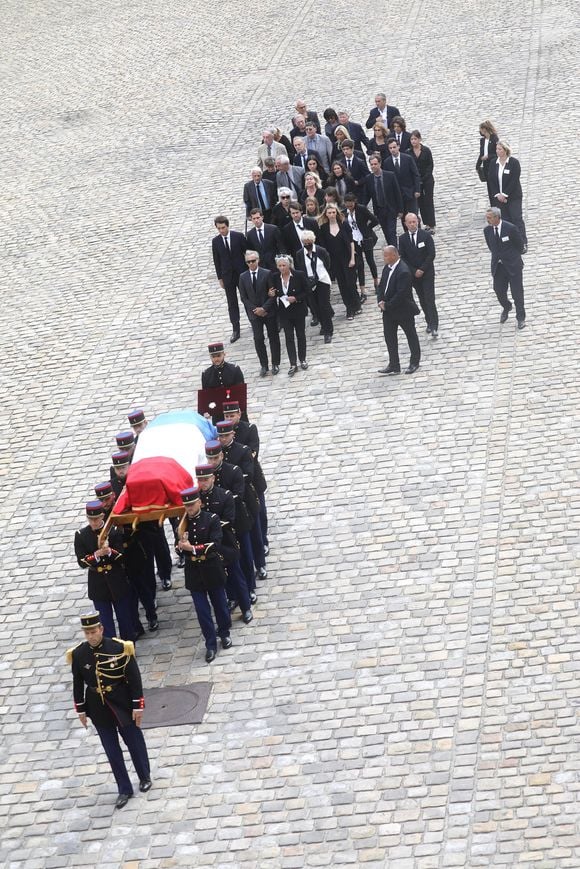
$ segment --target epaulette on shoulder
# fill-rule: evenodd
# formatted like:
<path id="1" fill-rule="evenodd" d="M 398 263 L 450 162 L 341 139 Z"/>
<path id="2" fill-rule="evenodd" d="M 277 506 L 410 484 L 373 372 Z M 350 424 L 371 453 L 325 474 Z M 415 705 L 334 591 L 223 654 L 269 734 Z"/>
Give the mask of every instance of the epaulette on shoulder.
<path id="1" fill-rule="evenodd" d="M 130 657 L 135 657 L 135 647 L 133 641 L 126 641 L 116 637 L 112 638 L 117 642 L 122 644 L 123 648 L 124 654 Z"/>
<path id="2" fill-rule="evenodd" d="M 72 647 L 66 651 L 65 655 L 66 661 L 69 665 L 72 664 L 73 654 L 74 653 L 75 649 L 79 648 L 80 645 L 82 645 L 82 642 L 75 645 L 77 646 Z"/>

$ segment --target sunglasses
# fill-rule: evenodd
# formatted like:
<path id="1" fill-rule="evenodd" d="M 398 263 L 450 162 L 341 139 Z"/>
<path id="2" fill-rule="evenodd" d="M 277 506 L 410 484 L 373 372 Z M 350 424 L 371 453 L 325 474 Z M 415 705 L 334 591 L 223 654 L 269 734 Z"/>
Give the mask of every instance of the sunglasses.
<path id="1" fill-rule="evenodd" d="M 284 199 L 290 199 L 290 196 L 288 195 L 283 195 L 279 198 Z"/>
<path id="2" fill-rule="evenodd" d="M 249 264 L 257 262 L 257 259 L 247 259 L 246 262 L 247 263 Z"/>

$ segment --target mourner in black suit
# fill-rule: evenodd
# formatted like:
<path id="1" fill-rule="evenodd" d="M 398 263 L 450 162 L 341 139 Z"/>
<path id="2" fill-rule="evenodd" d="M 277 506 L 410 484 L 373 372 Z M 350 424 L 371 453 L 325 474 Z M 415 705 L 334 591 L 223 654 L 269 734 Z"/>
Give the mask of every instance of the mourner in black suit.
<path id="1" fill-rule="evenodd" d="M 433 162 L 432 152 L 426 145 L 422 144 L 421 135 L 418 130 L 413 130 L 411 134 L 411 146 L 407 152 L 415 161 L 421 182 L 421 194 L 418 200 L 419 210 L 425 229 L 434 229 L 436 224 L 434 205 L 434 191 Z"/>
<path id="2" fill-rule="evenodd" d="M 350 138 L 353 142 L 354 150 L 361 152 L 363 147 L 368 150 L 369 141 L 362 125 L 352 121 L 350 119 L 349 113 L 339 109 L 338 116 L 339 124 L 347 129 Z"/>
<path id="3" fill-rule="evenodd" d="M 244 254 L 247 246 L 245 237 L 242 233 L 230 230 L 229 219 L 223 215 L 219 215 L 213 220 L 219 234 L 212 239 L 212 251 L 215 270 L 219 283 L 226 293 L 229 317 L 233 330 L 230 343 L 237 341 L 240 336 L 240 317 L 237 293 L 239 276 L 245 269 Z"/>
<path id="4" fill-rule="evenodd" d="M 270 218 L 272 209 L 277 200 L 277 193 L 275 184 L 262 178 L 262 170 L 255 166 L 251 173 L 251 180 L 244 185 L 243 198 L 246 210 L 246 217 L 250 216 L 252 209 L 257 208 L 261 209 L 267 222 Z"/>
<path id="5" fill-rule="evenodd" d="M 277 259 L 278 274 L 272 274 L 272 288 L 270 292 L 271 297 L 277 299 L 279 320 L 285 332 L 286 347 L 290 363 L 289 376 L 293 377 L 297 370 L 298 360 L 302 369 L 306 370 L 308 366 L 306 359 L 306 347 L 305 320 L 307 311 L 308 283 L 306 276 L 303 272 L 292 270 L 292 257 L 282 256 Z"/>
<path id="6" fill-rule="evenodd" d="M 403 153 L 407 151 L 411 144 L 409 131 L 407 132 L 405 119 L 400 116 L 395 116 L 392 121 L 392 136 L 399 146 L 400 151 Z"/>
<path id="7" fill-rule="evenodd" d="M 379 221 L 386 240 L 388 244 L 396 245 L 397 238 L 396 225 L 397 217 L 403 215 L 403 200 L 398 182 L 393 172 L 382 171 L 381 162 L 379 157 L 372 156 L 369 160 L 371 172 L 365 181 L 367 201 L 372 200 L 373 210 Z"/>
<path id="8" fill-rule="evenodd" d="M 488 173 L 489 167 L 496 156 L 496 147 L 498 140 L 497 130 L 490 120 L 485 120 L 480 124 L 479 131 L 480 135 L 479 150 L 479 154 L 475 167 L 481 181 L 486 183 L 488 188 L 488 193 L 491 206 L 495 205 L 489 187 Z"/>
<path id="9" fill-rule="evenodd" d="M 406 232 L 399 237 L 399 251 L 401 258 L 411 272 L 413 286 L 416 292 L 425 317 L 427 327 L 426 331 L 431 334 L 435 340 L 438 336 L 438 313 L 435 300 L 435 272 L 434 268 L 435 246 L 432 236 L 424 230 L 419 228 L 417 215 L 409 212 L 405 217 Z"/>
<path id="10" fill-rule="evenodd" d="M 81 625 L 84 631 L 85 641 L 67 651 L 66 658 L 72 669 L 74 706 L 82 726 L 87 727 L 87 718 L 91 719 L 105 751 L 118 787 L 117 809 L 125 806 L 134 793 L 125 763 L 119 739 L 120 734 L 129 751 L 140 781 L 139 790 L 144 793 L 151 789 L 150 765 L 146 746 L 141 727 L 144 705 L 142 682 L 132 642 L 106 637 L 98 613 L 81 616 Z"/>
<path id="11" fill-rule="evenodd" d="M 369 170 L 365 160 L 355 154 L 353 144 L 351 140 L 344 140 L 342 147 L 342 155 L 340 159 L 345 167 L 347 175 L 352 179 L 357 197 L 361 204 L 366 204 L 365 195 L 365 181 L 369 174 Z"/>
<path id="12" fill-rule="evenodd" d="M 263 213 L 258 209 L 253 209 L 250 215 L 253 226 L 246 234 L 248 248 L 259 252 L 261 266 L 270 270 L 275 270 L 275 256 L 286 252 L 284 246 L 281 231 L 276 225 L 264 223 Z"/>
<path id="13" fill-rule="evenodd" d="M 330 302 L 331 274 L 330 256 L 325 248 L 316 244 L 316 237 L 314 232 L 307 230 L 303 234 L 303 247 L 296 253 L 295 262 L 297 270 L 305 274 L 309 285 L 308 304 L 313 315 L 312 325 L 320 325 L 320 334 L 324 336 L 324 343 L 331 343 L 333 334 L 333 320 L 334 312 Z"/>
<path id="14" fill-rule="evenodd" d="M 313 110 L 308 110 L 305 101 L 300 99 L 295 102 L 295 107 L 297 114 L 291 119 L 294 125 L 294 129 L 297 129 L 296 121 L 298 116 L 302 117 L 305 123 L 308 121 L 312 121 L 315 125 L 318 133 L 320 133 L 320 121 L 317 112 Z"/>
<path id="15" fill-rule="evenodd" d="M 382 168 L 386 171 L 394 172 L 403 198 L 403 214 L 410 212 L 417 213 L 419 196 L 421 191 L 421 184 L 420 177 L 415 160 L 409 154 L 402 154 L 396 141 L 390 139 L 388 145 L 390 156 L 384 160 Z"/>
<path id="16" fill-rule="evenodd" d="M 527 235 L 522 213 L 522 204 L 523 196 L 520 178 L 521 174 L 521 169 L 519 161 L 511 155 L 510 147 L 504 142 L 498 142 L 496 146 L 496 157 L 490 164 L 488 170 L 488 184 L 491 200 L 493 205 L 500 208 L 503 219 L 514 223 L 521 235 L 524 243 L 523 253 L 527 253 Z"/>
<path id="17" fill-rule="evenodd" d="M 345 215 L 350 227 L 355 245 L 355 259 L 359 288 L 362 302 L 366 301 L 367 297 L 365 285 L 365 275 L 363 255 L 366 260 L 372 275 L 375 287 L 378 283 L 378 273 L 374 258 L 374 248 L 377 241 L 377 236 L 373 229 L 379 222 L 377 217 L 364 206 L 358 204 L 357 198 L 354 194 L 350 193 L 345 196 L 344 202 L 346 209 Z"/>
<path id="18" fill-rule="evenodd" d="M 277 320 L 276 301 L 267 294 L 271 286 L 271 270 L 259 266 L 260 257 L 257 251 L 246 250 L 246 263 L 249 269 L 241 274 L 239 284 L 240 296 L 245 307 L 252 328 L 256 352 L 261 365 L 260 376 L 265 377 L 269 370 L 268 355 L 265 344 L 264 335 L 265 327 L 269 342 L 272 364 L 272 374 L 278 374 L 280 362 L 280 344 Z"/>
<path id="19" fill-rule="evenodd" d="M 290 213 L 292 220 L 284 226 L 282 233 L 284 245 L 288 253 L 294 257 L 297 251 L 301 249 L 302 245 L 302 232 L 307 229 L 317 233 L 318 229 L 318 224 L 316 220 L 312 218 L 303 216 L 303 207 L 297 202 L 293 201 L 290 205 Z"/>
<path id="20" fill-rule="evenodd" d="M 491 206 L 486 213 L 487 225 L 484 229 L 485 240 L 491 253 L 491 271 L 493 278 L 494 291 L 502 308 L 500 323 L 504 323 L 507 319 L 512 306 L 508 298 L 507 291 L 509 286 L 516 311 L 516 316 L 518 329 L 524 329 L 526 316 L 524 301 L 522 252 L 524 248 L 524 243 L 519 231 L 515 225 L 502 219 L 500 209 Z"/>
<path id="21" fill-rule="evenodd" d="M 408 342 L 410 353 L 410 361 L 405 373 L 410 375 L 419 368 L 421 353 L 415 325 L 415 316 L 419 313 L 419 309 L 414 301 L 412 293 L 412 279 L 410 271 L 400 258 L 397 249 L 389 245 L 384 248 L 385 265 L 377 291 L 377 301 L 382 312 L 384 335 L 389 355 L 389 363 L 387 367 L 378 371 L 382 374 L 391 375 L 400 374 L 400 367 L 397 332 L 400 326 L 404 332 Z"/>
<path id="22" fill-rule="evenodd" d="M 392 125 L 393 118 L 400 115 L 399 109 L 394 106 L 387 105 L 386 95 L 383 93 L 377 93 L 375 96 L 375 107 L 371 111 L 365 125 L 367 129 L 371 129 L 374 125 L 375 121 L 379 118 L 384 122 L 386 127 L 390 129 Z"/>

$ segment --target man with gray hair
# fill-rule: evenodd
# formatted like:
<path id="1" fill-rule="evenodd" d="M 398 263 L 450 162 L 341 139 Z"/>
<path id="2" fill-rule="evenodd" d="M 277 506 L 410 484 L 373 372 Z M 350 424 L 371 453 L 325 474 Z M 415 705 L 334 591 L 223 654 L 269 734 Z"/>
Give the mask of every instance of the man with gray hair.
<path id="1" fill-rule="evenodd" d="M 263 179 L 263 174 L 261 168 L 256 166 L 251 171 L 251 180 L 244 185 L 243 194 L 243 199 L 245 206 L 247 219 L 250 215 L 253 208 L 259 208 L 262 212 L 266 221 L 269 222 L 273 205 L 276 200 L 276 189 L 274 184 L 270 181 Z"/>
<path id="2" fill-rule="evenodd" d="M 379 92 L 374 96 L 375 106 L 370 112 L 365 125 L 367 129 L 371 129 L 377 119 L 380 119 L 388 129 L 391 129 L 393 118 L 401 115 L 399 108 L 387 104 L 387 99 L 385 93 Z"/>
<path id="3" fill-rule="evenodd" d="M 508 298 L 507 291 L 509 286 L 516 311 L 517 326 L 519 330 L 525 328 L 526 311 L 524 306 L 523 265 L 522 254 L 524 247 L 524 242 L 520 233 L 515 225 L 501 219 L 501 210 L 496 207 L 489 207 L 486 212 L 487 225 L 484 229 L 484 236 L 488 247 L 491 253 L 491 269 L 494 291 L 502 308 L 500 323 L 505 323 L 512 306 Z"/>
<path id="4" fill-rule="evenodd" d="M 262 143 L 258 149 L 258 157 L 257 162 L 259 167 L 263 169 L 265 159 L 268 157 L 288 156 L 286 147 L 282 144 L 274 140 L 275 128 L 271 127 L 264 130 L 262 134 Z"/>
<path id="5" fill-rule="evenodd" d="M 277 188 L 285 187 L 290 188 L 293 194 L 293 198 L 297 200 L 303 188 L 304 171 L 301 167 L 290 165 L 289 157 L 283 155 L 276 158 L 276 169 L 277 167 L 276 182 Z"/>
<path id="6" fill-rule="evenodd" d="M 389 356 L 389 363 L 387 367 L 379 370 L 380 375 L 398 375 L 401 371 L 399 358 L 397 333 L 399 326 L 405 332 L 410 352 L 410 363 L 404 374 L 412 374 L 419 368 L 421 355 L 420 346 L 415 325 L 415 316 L 421 312 L 413 299 L 412 288 L 412 277 L 408 267 L 400 258 L 397 248 L 391 245 L 386 245 L 383 250 L 385 266 L 377 290 L 377 302 L 382 314 L 384 336 Z"/>
<path id="7" fill-rule="evenodd" d="M 256 352 L 260 363 L 260 377 L 266 377 L 269 369 L 267 352 L 264 337 L 264 327 L 266 328 L 272 361 L 272 374 L 276 375 L 279 371 L 281 349 L 278 330 L 276 310 L 276 299 L 269 296 L 268 291 L 271 286 L 270 269 L 260 267 L 260 257 L 257 251 L 247 250 L 245 254 L 245 259 L 248 270 L 240 274 L 239 285 L 240 296 L 251 324 Z"/>

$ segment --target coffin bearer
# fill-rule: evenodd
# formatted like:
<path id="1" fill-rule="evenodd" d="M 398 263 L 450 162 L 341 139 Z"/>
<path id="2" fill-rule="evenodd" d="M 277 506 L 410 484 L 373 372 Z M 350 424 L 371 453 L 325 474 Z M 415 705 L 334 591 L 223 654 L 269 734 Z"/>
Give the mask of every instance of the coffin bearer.
<path id="1" fill-rule="evenodd" d="M 119 432 L 115 437 L 118 451 L 126 452 L 132 460 L 136 445 L 136 439 L 132 430 Z"/>
<path id="2" fill-rule="evenodd" d="M 117 619 L 120 636 L 124 639 L 132 640 L 135 635 L 132 606 L 133 596 L 123 565 L 123 537 L 117 529 L 112 528 L 108 539 L 101 548 L 98 541 L 99 535 L 105 523 L 105 511 L 101 501 L 93 500 L 86 503 L 87 525 L 75 533 L 74 543 L 75 553 L 79 566 L 88 571 L 88 585 L 87 594 L 98 611 L 105 635 L 111 638 L 117 634 L 115 627 L 113 611 Z"/>
<path id="3" fill-rule="evenodd" d="M 135 436 L 135 445 L 139 435 L 146 427 L 148 423 L 144 410 L 139 408 L 132 411 L 128 414 L 128 420 Z"/>
<path id="4" fill-rule="evenodd" d="M 110 764 L 118 789 L 116 808 L 123 808 L 134 793 L 126 767 L 119 739 L 120 734 L 128 749 L 140 781 L 139 789 L 142 793 L 151 789 L 150 767 L 147 750 L 141 727 L 144 705 L 142 682 L 132 642 L 105 637 L 98 612 L 81 616 L 80 620 L 86 640 L 66 652 L 66 660 L 72 666 L 74 705 L 81 724 L 87 728 L 87 716 L 91 720 L 96 729 Z"/>
<path id="5" fill-rule="evenodd" d="M 225 590 L 226 575 L 219 549 L 222 539 L 222 531 L 218 516 L 203 509 L 199 488 L 192 487 L 180 492 L 186 512 L 185 520 L 180 524 L 178 548 L 186 554 L 185 567 L 185 586 L 191 593 L 194 606 L 205 641 L 206 649 L 205 661 L 210 664 L 215 658 L 217 653 L 217 635 L 221 640 L 222 648 L 227 649 L 233 645 L 230 635 L 231 621 Z M 212 606 L 217 622 L 217 632 L 212 615 Z"/>

